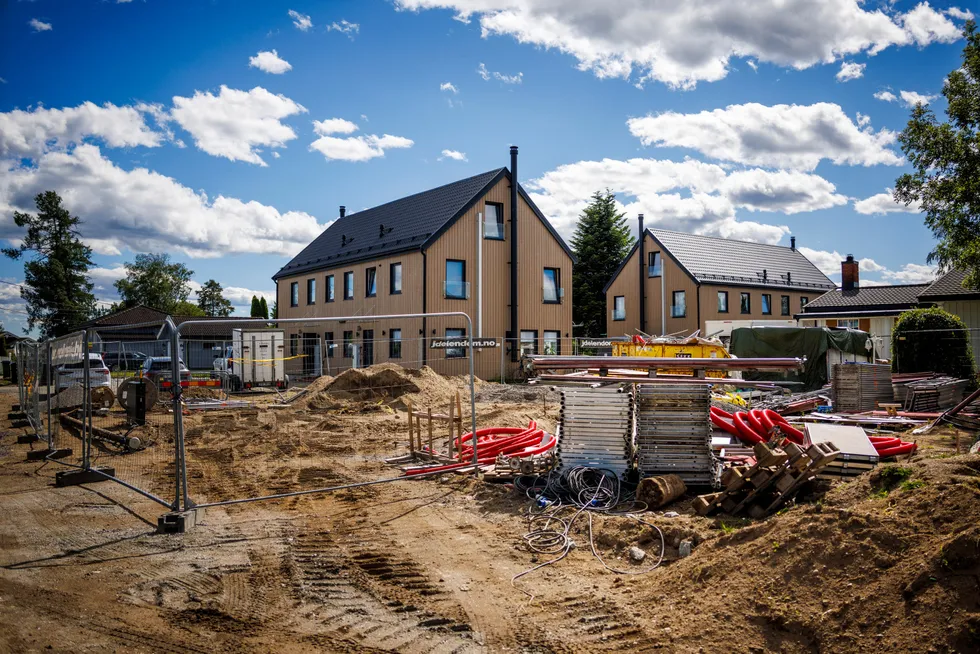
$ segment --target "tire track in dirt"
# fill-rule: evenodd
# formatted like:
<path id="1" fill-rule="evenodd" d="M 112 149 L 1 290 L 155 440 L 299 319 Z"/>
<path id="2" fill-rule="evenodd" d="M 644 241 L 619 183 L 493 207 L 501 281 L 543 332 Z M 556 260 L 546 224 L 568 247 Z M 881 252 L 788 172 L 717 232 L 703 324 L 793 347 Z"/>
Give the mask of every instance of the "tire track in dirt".
<path id="1" fill-rule="evenodd" d="M 298 534 L 290 550 L 298 593 L 308 602 L 319 606 L 308 616 L 318 621 L 328 630 L 365 647 L 381 650 L 420 653 L 450 652 L 458 653 L 483 651 L 480 647 L 464 634 L 452 629 L 461 626 L 452 619 L 424 612 L 400 599 L 386 599 L 383 592 L 377 598 L 371 583 L 365 584 L 361 576 L 372 577 L 368 572 L 350 559 L 327 532 L 308 531 Z M 370 570 L 382 570 L 386 564 L 377 565 L 367 556 L 359 559 Z M 413 592 L 424 589 L 438 595 L 438 590 L 414 577 L 417 587 Z M 374 576 L 389 574 L 382 572 Z"/>

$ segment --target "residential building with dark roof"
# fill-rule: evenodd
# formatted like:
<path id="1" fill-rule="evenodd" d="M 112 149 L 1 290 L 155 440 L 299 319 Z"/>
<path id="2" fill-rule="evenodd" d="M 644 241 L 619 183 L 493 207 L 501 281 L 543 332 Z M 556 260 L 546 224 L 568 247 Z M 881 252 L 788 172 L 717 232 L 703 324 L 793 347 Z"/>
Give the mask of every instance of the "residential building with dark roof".
<path id="1" fill-rule="evenodd" d="M 750 322 L 755 325 L 784 324 L 792 321 L 795 312 L 836 285 L 797 250 L 794 237 L 789 247 L 734 240 L 659 229 L 643 229 L 640 215 L 640 231 L 643 235 L 606 285 L 607 335 L 613 337 L 643 333 L 653 335 L 700 332 L 707 336 L 706 323 L 717 321 Z"/>
<path id="2" fill-rule="evenodd" d="M 891 359 L 891 336 L 895 323 L 902 312 L 919 307 L 939 306 L 960 317 L 971 331 L 971 339 L 975 353 L 980 347 L 980 291 L 964 288 L 963 283 L 966 273 L 961 270 L 951 270 L 930 283 L 917 284 L 861 286 L 859 263 L 849 254 L 842 263 L 842 285 L 809 303 L 797 316 L 803 325 L 858 328 L 870 334 L 876 350 L 875 357 L 883 359 Z"/>
<path id="3" fill-rule="evenodd" d="M 511 148 L 511 168 L 499 168 L 348 215 L 342 206 L 339 219 L 274 275 L 280 318 L 354 317 L 344 323 L 286 324 L 291 353 L 322 361 L 324 372 L 351 366 L 356 352 L 361 365 L 391 361 L 412 367 L 425 363 L 445 373 L 463 373 L 458 350 L 433 347 L 438 342 L 467 335 L 464 318 L 376 320 L 370 316 L 418 313 L 465 312 L 473 321 L 473 337 L 498 340 L 502 347 L 486 347 L 477 351 L 476 374 L 483 378 L 500 378 L 502 369 L 514 370 L 520 350 L 557 352 L 568 348 L 560 343 L 572 334 L 572 252 L 520 185 L 512 183 L 518 149 Z"/>

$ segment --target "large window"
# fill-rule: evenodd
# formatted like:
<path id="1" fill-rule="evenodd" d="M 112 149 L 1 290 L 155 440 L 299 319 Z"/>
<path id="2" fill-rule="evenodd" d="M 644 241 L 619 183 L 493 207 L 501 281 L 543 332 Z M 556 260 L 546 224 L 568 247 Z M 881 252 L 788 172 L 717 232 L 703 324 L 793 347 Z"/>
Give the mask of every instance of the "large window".
<path id="1" fill-rule="evenodd" d="M 837 327 L 841 328 L 858 329 L 860 324 L 859 319 L 839 319 L 837 322 Z"/>
<path id="2" fill-rule="evenodd" d="M 801 296 L 800 301 L 800 306 L 802 310 L 806 305 L 807 305 L 809 301 L 808 297 L 804 296 Z"/>
<path id="3" fill-rule="evenodd" d="M 353 358 L 353 340 L 354 331 L 343 331 L 343 357 L 348 358 Z"/>
<path id="4" fill-rule="evenodd" d="M 545 330 L 543 333 L 543 353 L 546 355 L 560 355 L 560 331 L 554 330 Z"/>
<path id="5" fill-rule="evenodd" d="M 446 348 L 446 358 L 466 358 L 466 354 L 467 348 L 463 347 Z M 447 340 L 459 340 L 465 338 L 465 329 L 454 329 L 446 328 L 445 335 Z"/>
<path id="6" fill-rule="evenodd" d="M 390 294 L 402 294 L 402 264 L 399 262 L 390 264 L 389 277 Z"/>
<path id="7" fill-rule="evenodd" d="M 781 295 L 781 315 L 786 316 L 790 315 L 790 296 L 786 295 Z"/>
<path id="8" fill-rule="evenodd" d="M 326 351 L 325 356 L 328 358 L 333 358 L 335 354 L 334 332 L 325 332 L 324 336 L 325 346 Z"/>
<path id="9" fill-rule="evenodd" d="M 560 303 L 561 294 L 560 279 L 560 269 L 556 268 L 543 268 L 543 302 L 549 304 L 555 304 Z"/>
<path id="10" fill-rule="evenodd" d="M 728 302 L 728 291 L 717 291 L 717 311 L 720 313 L 729 313 Z"/>
<path id="11" fill-rule="evenodd" d="M 389 352 L 389 358 L 401 358 L 402 354 L 402 329 L 390 329 Z"/>
<path id="12" fill-rule="evenodd" d="M 671 318 L 679 318 L 686 317 L 686 291 L 672 291 Z"/>
<path id="13" fill-rule="evenodd" d="M 647 264 L 648 270 L 648 277 L 658 277 L 662 275 L 662 260 L 660 252 L 650 252 L 648 255 L 648 260 Z"/>
<path id="14" fill-rule="evenodd" d="M 520 352 L 522 355 L 529 354 L 537 354 L 537 330 L 522 330 L 519 332 L 520 340 Z"/>
<path id="15" fill-rule="evenodd" d="M 349 271 L 344 273 L 344 299 L 349 300 L 353 299 L 354 295 L 354 275 L 353 271 Z"/>
<path id="16" fill-rule="evenodd" d="M 444 288 L 444 297 L 452 299 L 468 299 L 468 286 L 465 277 L 465 261 L 459 260 L 446 260 L 446 266 Z"/>
<path id="17" fill-rule="evenodd" d="M 771 294 L 761 294 L 761 305 L 763 315 L 772 315 Z"/>
<path id="18" fill-rule="evenodd" d="M 625 296 L 614 296 L 613 317 L 613 321 L 622 321 L 626 319 L 625 300 Z"/>
<path id="19" fill-rule="evenodd" d="M 315 305 L 316 289 L 316 282 L 315 277 L 307 280 L 306 288 L 307 294 L 307 305 Z"/>
<path id="20" fill-rule="evenodd" d="M 751 300 L 750 293 L 742 292 L 740 295 L 740 314 L 751 314 Z"/>
<path id="21" fill-rule="evenodd" d="M 377 293 L 377 268 L 372 266 L 366 269 L 366 282 L 365 286 L 366 297 L 376 297 Z"/>
<path id="22" fill-rule="evenodd" d="M 333 302 L 335 299 L 335 280 L 334 275 L 330 275 L 326 277 L 325 302 Z"/>
<path id="23" fill-rule="evenodd" d="M 485 239 L 500 240 L 505 240 L 504 229 L 503 204 L 486 203 L 484 217 L 484 235 Z"/>
<path id="24" fill-rule="evenodd" d="M 292 282 L 290 285 L 290 306 L 295 307 L 299 306 L 299 299 L 298 282 Z"/>

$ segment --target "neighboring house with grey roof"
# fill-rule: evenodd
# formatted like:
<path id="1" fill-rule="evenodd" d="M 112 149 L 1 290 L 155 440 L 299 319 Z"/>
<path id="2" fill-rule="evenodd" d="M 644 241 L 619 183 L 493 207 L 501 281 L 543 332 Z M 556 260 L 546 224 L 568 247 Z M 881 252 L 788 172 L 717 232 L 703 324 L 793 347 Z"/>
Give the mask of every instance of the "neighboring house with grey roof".
<path id="1" fill-rule="evenodd" d="M 919 307 L 939 306 L 961 318 L 971 330 L 971 339 L 975 353 L 980 347 L 980 291 L 963 288 L 964 271 L 954 269 L 942 275 L 931 283 L 920 284 L 860 286 L 859 263 L 850 255 L 841 263 L 842 277 L 841 288 L 832 290 L 811 302 L 795 316 L 805 326 L 851 327 L 866 331 L 872 336 L 877 358 L 891 359 L 891 335 L 896 321 L 902 312 Z"/>
<path id="2" fill-rule="evenodd" d="M 789 247 L 750 242 L 657 229 L 644 229 L 640 215 L 640 232 L 643 236 L 629 253 L 605 287 L 607 310 L 607 334 L 611 337 L 634 334 L 637 330 L 650 335 L 689 333 L 699 329 L 705 335 L 707 321 L 751 321 L 754 325 L 781 324 L 793 320 L 793 314 L 810 301 L 837 286 L 798 250 L 793 237 Z"/>
<path id="3" fill-rule="evenodd" d="M 474 337 L 499 340 L 504 349 L 487 347 L 477 351 L 476 374 L 483 378 L 500 378 L 502 368 L 516 369 L 519 351 L 568 352 L 572 326 L 572 252 L 521 186 L 512 182 L 517 162 L 517 147 L 511 149 L 511 168 L 499 168 L 352 214 L 344 213 L 317 238 L 275 274 L 279 318 L 358 317 L 343 323 L 286 324 L 291 354 L 322 360 L 324 370 L 333 371 L 351 366 L 356 351 L 361 365 L 390 361 L 414 368 L 426 363 L 442 373 L 464 373 L 458 350 L 432 347 L 439 341 L 467 336 L 464 318 L 374 320 L 370 316 L 413 313 L 464 312 L 472 318 Z"/>

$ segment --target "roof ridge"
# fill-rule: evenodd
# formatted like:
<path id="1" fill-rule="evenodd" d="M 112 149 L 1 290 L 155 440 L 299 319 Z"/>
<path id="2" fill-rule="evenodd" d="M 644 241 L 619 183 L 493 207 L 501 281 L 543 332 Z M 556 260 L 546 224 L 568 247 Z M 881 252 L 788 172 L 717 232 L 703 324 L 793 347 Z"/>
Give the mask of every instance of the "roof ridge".
<path id="1" fill-rule="evenodd" d="M 799 248 L 793 249 L 789 246 L 775 244 L 761 243 L 757 241 L 751 241 L 711 235 L 699 234 L 677 230 L 670 230 L 661 228 L 647 227 L 646 231 L 654 232 L 655 231 L 673 234 L 718 240 L 729 242 L 741 243 L 755 245 L 759 245 L 769 247 L 778 247 L 795 252 L 799 252 Z"/>

